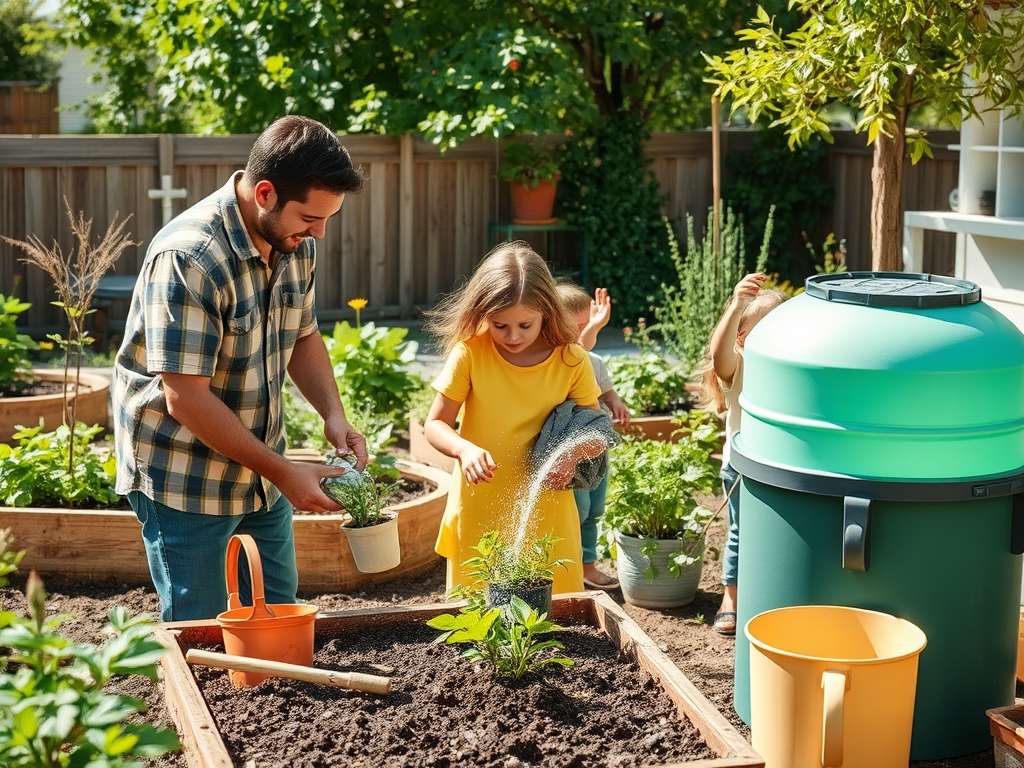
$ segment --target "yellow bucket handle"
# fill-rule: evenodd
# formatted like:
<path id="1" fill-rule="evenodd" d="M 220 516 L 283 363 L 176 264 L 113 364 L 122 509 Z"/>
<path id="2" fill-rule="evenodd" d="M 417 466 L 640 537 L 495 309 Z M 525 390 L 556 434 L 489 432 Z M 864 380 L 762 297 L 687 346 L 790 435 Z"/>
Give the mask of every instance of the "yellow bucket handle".
<path id="1" fill-rule="evenodd" d="M 847 673 L 842 670 L 827 670 L 822 673 L 821 686 L 824 691 L 823 704 L 823 719 L 821 760 L 823 768 L 840 768 L 843 763 L 843 729 L 845 694 L 849 684 Z"/>

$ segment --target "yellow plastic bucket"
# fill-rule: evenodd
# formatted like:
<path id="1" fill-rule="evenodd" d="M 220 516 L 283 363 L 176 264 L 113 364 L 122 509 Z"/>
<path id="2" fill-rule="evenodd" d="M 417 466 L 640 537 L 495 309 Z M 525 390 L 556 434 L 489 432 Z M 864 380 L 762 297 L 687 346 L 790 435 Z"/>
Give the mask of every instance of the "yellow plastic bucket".
<path id="1" fill-rule="evenodd" d="M 261 561 L 257 546 L 250 535 L 240 534 L 230 538 L 226 559 L 226 574 L 228 594 L 228 609 L 215 617 L 222 631 L 225 654 L 309 666 L 313 662 L 315 622 L 318 606 L 306 604 L 266 604 Z M 242 607 L 238 585 L 238 557 L 241 547 L 245 548 L 249 570 L 253 601 L 253 606 Z M 231 682 L 235 687 L 251 687 L 266 679 L 269 675 L 233 670 L 229 673 Z"/>
<path id="2" fill-rule="evenodd" d="M 766 611 L 750 619 L 744 631 L 751 644 L 750 681 L 752 746 L 765 760 L 766 768 L 902 768 L 908 767 L 919 655 L 928 641 L 923 631 L 911 622 L 884 613 L 839 606 L 795 606 Z"/>

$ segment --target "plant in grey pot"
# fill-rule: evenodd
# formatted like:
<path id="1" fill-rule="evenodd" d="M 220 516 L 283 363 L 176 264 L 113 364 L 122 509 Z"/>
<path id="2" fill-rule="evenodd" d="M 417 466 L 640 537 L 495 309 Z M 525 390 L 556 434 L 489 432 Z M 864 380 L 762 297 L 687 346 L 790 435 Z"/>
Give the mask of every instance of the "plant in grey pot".
<path id="1" fill-rule="evenodd" d="M 565 566 L 568 560 L 551 558 L 551 551 L 558 538 L 547 534 L 518 551 L 497 531 L 487 531 L 474 548 L 480 554 L 462 563 L 469 575 L 474 581 L 473 586 L 460 592 L 472 600 L 478 600 L 486 592 L 486 604 L 491 607 L 501 607 L 510 603 L 515 595 L 540 614 L 550 613 L 554 568 Z"/>
<path id="2" fill-rule="evenodd" d="M 624 598 L 628 603 L 651 608 L 670 608 L 688 604 L 694 600 L 705 553 L 705 532 L 717 515 L 700 504 L 699 497 L 713 495 L 717 473 L 706 446 L 697 435 L 687 435 L 675 443 L 626 437 L 612 452 L 608 502 L 604 525 L 612 534 L 617 567 Z M 717 558 L 718 552 L 709 548 L 708 552 Z"/>

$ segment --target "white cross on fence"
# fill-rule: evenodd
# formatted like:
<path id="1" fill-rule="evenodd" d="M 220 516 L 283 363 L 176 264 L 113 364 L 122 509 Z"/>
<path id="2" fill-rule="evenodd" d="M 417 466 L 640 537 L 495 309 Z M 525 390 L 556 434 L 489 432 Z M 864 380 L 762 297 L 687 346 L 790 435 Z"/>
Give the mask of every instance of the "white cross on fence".
<path id="1" fill-rule="evenodd" d="M 158 189 L 152 189 L 148 190 L 148 197 L 151 199 L 161 199 L 162 203 L 162 221 L 163 225 L 169 224 L 173 216 L 172 209 L 172 200 L 185 198 L 187 194 L 187 190 L 183 188 L 172 189 L 172 177 L 168 174 L 161 175 L 161 187 Z"/>

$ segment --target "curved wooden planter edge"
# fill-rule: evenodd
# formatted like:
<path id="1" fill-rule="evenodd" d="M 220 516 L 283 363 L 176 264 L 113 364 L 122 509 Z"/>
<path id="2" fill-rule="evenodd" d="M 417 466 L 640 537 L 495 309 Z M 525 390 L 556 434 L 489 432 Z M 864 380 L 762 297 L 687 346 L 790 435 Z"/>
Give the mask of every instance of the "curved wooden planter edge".
<path id="1" fill-rule="evenodd" d="M 63 421 L 63 409 L 64 393 L 58 394 L 0 398 L 0 442 L 10 442 L 17 425 L 29 427 L 38 425 L 42 418 L 45 431 L 55 430 Z M 97 374 L 82 372 L 78 378 L 80 389 L 76 396 L 78 400 L 77 420 L 90 426 L 94 423 L 107 428 L 110 382 L 106 377 Z M 55 369 L 33 369 L 33 374 L 36 378 L 48 381 L 63 381 L 63 371 Z"/>
<path id="2" fill-rule="evenodd" d="M 25 550 L 26 554 L 19 567 L 25 573 L 33 569 L 44 575 L 67 576 L 86 580 L 119 579 L 129 583 L 149 584 L 150 578 L 139 522 L 133 512 L 96 510 L 72 511 L 61 509 L 0 507 L 0 528 L 11 528 L 14 536 L 14 551 Z M 394 570 L 373 574 L 359 573 L 340 527 L 344 519 L 342 515 L 295 515 L 293 521 L 300 590 L 343 591 L 424 572 L 440 559 L 433 549 L 447 497 L 451 475 L 434 467 L 410 462 L 398 462 L 404 474 L 437 484 L 434 492 L 389 508 L 399 514 L 399 532 L 402 549 L 402 563 Z"/>

